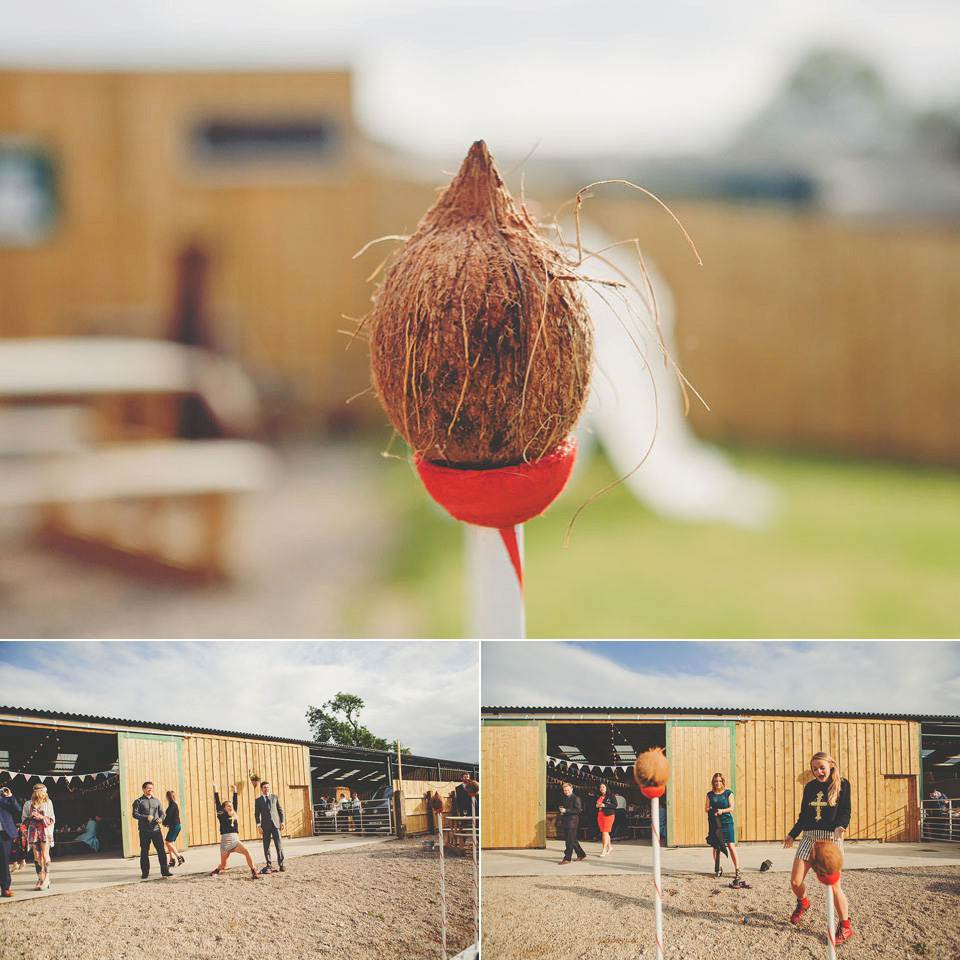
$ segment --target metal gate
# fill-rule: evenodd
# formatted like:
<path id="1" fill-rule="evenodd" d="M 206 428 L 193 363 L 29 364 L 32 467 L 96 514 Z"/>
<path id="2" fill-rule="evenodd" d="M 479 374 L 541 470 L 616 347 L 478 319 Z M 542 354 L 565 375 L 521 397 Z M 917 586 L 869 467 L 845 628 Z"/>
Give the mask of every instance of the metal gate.
<path id="1" fill-rule="evenodd" d="M 922 801 L 921 824 L 921 835 L 924 841 L 937 841 L 960 842 L 960 800 L 954 799 L 926 799 Z"/>
<path id="2" fill-rule="evenodd" d="M 315 836 L 338 834 L 351 834 L 359 836 L 391 835 L 395 833 L 394 824 L 394 804 L 391 788 L 389 795 L 373 799 L 352 801 L 346 800 L 340 801 L 324 809 L 324 804 L 315 804 L 313 808 L 313 832 Z"/>

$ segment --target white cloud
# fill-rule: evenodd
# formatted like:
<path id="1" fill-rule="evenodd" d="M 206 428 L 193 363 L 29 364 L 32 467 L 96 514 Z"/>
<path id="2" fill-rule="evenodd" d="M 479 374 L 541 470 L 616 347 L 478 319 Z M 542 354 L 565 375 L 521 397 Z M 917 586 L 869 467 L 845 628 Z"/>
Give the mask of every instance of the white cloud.
<path id="1" fill-rule="evenodd" d="M 482 644 L 482 702 L 484 706 L 585 706 L 716 707 L 938 715 L 960 714 L 960 642 L 858 642 L 834 641 L 797 644 L 766 642 L 676 644 L 676 667 L 652 670 L 626 667 L 592 650 L 557 642 L 487 643 Z"/>
<path id="2" fill-rule="evenodd" d="M 478 649 L 474 642 L 177 642 L 128 642 L 8 644 L 0 661 L 0 703 L 12 706 L 195 726 L 307 740 L 311 739 L 305 716 L 308 705 L 319 707 L 341 691 L 359 695 L 366 703 L 359 719 L 376 735 L 391 740 L 398 738 L 415 753 L 451 760 L 475 761 L 478 756 Z"/>

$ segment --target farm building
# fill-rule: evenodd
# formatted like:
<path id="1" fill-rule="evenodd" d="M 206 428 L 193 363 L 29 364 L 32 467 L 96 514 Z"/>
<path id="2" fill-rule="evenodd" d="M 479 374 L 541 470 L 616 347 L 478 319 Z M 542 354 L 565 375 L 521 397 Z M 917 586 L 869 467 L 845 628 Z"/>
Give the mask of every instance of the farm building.
<path id="1" fill-rule="evenodd" d="M 560 781 L 569 780 L 581 794 L 603 781 L 624 795 L 639 834 L 643 803 L 632 777 L 632 764 L 638 754 L 654 746 L 664 748 L 672 768 L 665 798 L 668 846 L 703 845 L 706 829 L 704 798 L 715 772 L 721 772 L 735 796 L 737 841 L 776 841 L 782 839 L 795 822 L 804 785 L 810 779 L 809 758 L 821 749 L 831 754 L 852 786 L 853 810 L 848 839 L 919 840 L 920 794 L 925 766 L 938 771 L 952 755 L 960 760 L 960 717 L 939 717 L 707 708 L 654 708 L 488 707 L 482 709 L 481 763 L 484 779 L 480 841 L 485 848 L 543 848 L 560 799 Z"/>
<path id="2" fill-rule="evenodd" d="M 212 799 L 212 782 L 216 782 L 224 799 L 231 783 L 237 786 L 241 840 L 257 838 L 253 807 L 260 780 L 268 780 L 284 807 L 287 837 L 314 836 L 322 795 L 339 796 L 355 793 L 364 801 L 379 793 L 390 801 L 386 827 L 394 832 L 419 833 L 429 830 L 426 801 L 427 792 L 452 793 L 464 772 L 477 776 L 477 764 L 406 755 L 399 758 L 387 752 L 245 733 L 0 706 L 0 783 L 9 784 L 16 798 L 26 800 L 35 782 L 45 781 L 57 814 L 58 842 L 76 835 L 90 817 L 101 816 L 100 832 L 108 849 L 113 842 L 119 854 L 130 857 L 140 853 L 130 809 L 145 780 L 153 781 L 157 797 L 175 790 L 184 827 L 177 843 L 179 848 L 215 843 L 219 840 Z M 356 825 L 345 818 L 337 827 L 342 830 L 356 829 Z"/>

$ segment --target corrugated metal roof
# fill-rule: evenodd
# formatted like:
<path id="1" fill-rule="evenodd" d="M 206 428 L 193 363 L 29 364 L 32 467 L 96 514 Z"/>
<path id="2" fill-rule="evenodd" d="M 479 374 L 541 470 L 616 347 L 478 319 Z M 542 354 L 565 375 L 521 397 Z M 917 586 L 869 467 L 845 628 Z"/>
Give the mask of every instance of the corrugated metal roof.
<path id="1" fill-rule="evenodd" d="M 7 714 L 7 719 L 42 719 L 80 724 L 145 728 L 168 731 L 176 731 L 302 745 L 310 747 L 335 750 L 344 754 L 362 754 L 379 757 L 395 756 L 394 752 L 354 746 L 346 746 L 284 737 L 158 722 L 75 714 L 0 705 L 0 720 Z M 455 761 L 410 754 L 404 754 L 403 763 L 422 765 L 476 766 L 474 762 Z"/>
<path id="2" fill-rule="evenodd" d="M 891 719 L 927 722 L 944 721 L 960 721 L 960 715 L 930 715 L 895 713 L 809 710 L 735 707 L 690 707 L 586 706 L 481 706 L 481 714 L 516 714 L 541 716 L 545 714 L 596 716 L 606 714 L 622 719 L 631 714 L 639 717 L 662 716 L 666 718 L 681 715 L 688 716 L 692 715 L 737 717 L 746 716 L 782 716 L 851 719 Z"/>

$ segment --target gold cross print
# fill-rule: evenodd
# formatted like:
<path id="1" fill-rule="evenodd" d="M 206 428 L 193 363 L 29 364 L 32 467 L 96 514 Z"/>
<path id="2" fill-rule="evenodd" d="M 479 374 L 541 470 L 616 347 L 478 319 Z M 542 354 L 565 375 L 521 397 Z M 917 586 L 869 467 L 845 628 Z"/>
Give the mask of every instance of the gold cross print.
<path id="1" fill-rule="evenodd" d="M 824 795 L 823 791 L 819 791 L 815 800 L 810 802 L 810 806 L 816 808 L 816 821 L 820 821 L 822 819 L 821 814 L 821 809 L 829 805 L 824 799 Z"/>

